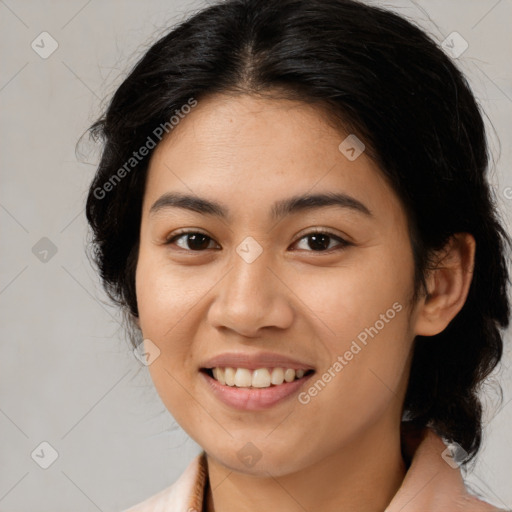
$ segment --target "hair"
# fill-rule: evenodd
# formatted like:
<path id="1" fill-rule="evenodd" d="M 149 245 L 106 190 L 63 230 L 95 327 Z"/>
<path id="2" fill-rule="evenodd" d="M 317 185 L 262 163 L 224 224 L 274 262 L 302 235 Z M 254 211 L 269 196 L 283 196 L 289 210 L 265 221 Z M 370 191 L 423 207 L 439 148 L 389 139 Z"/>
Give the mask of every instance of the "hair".
<path id="1" fill-rule="evenodd" d="M 138 317 L 135 283 L 142 206 L 147 170 L 152 150 L 109 188 L 105 186 L 130 160 L 135 150 L 145 145 L 158 126 L 169 126 L 169 118 L 192 98 L 197 101 L 214 94 L 243 94 L 277 96 L 317 105 L 365 142 L 366 152 L 377 164 L 399 197 L 408 216 L 415 267 L 415 291 L 425 290 L 425 275 L 435 264 L 433 257 L 458 233 L 471 233 L 476 241 L 476 254 L 471 285 L 465 305 L 443 332 L 432 337 L 415 337 L 412 364 L 403 412 L 418 425 L 429 426 L 449 441 L 459 443 L 472 459 L 480 447 L 482 434 L 482 408 L 478 393 L 483 381 L 499 363 L 503 348 L 502 331 L 509 322 L 508 279 L 506 248 L 511 243 L 501 226 L 487 178 L 489 156 L 483 119 L 466 79 L 443 51 L 421 29 L 392 12 L 351 0 L 229 0 L 206 7 L 173 29 L 148 49 L 116 91 L 105 113 L 90 129 L 92 136 L 104 143 L 101 159 L 87 197 L 86 213 L 92 232 L 93 257 L 108 296 L 132 319 Z"/>

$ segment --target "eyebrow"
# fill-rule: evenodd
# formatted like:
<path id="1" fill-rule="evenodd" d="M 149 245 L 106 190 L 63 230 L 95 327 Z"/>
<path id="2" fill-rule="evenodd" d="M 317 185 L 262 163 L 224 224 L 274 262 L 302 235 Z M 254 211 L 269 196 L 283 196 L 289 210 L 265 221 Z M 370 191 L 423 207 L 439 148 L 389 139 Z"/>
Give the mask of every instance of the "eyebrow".
<path id="1" fill-rule="evenodd" d="M 340 193 L 321 193 L 319 194 L 307 194 L 294 196 L 274 203 L 271 209 L 270 214 L 273 219 L 277 220 L 287 215 L 303 211 L 332 206 L 336 206 L 354 211 L 368 216 L 372 216 L 371 211 L 360 201 L 346 194 Z M 211 215 L 226 220 L 230 218 L 229 209 L 218 202 L 192 195 L 177 193 L 166 193 L 154 202 L 150 209 L 150 217 L 161 211 L 170 208 L 181 208 L 207 215 Z"/>

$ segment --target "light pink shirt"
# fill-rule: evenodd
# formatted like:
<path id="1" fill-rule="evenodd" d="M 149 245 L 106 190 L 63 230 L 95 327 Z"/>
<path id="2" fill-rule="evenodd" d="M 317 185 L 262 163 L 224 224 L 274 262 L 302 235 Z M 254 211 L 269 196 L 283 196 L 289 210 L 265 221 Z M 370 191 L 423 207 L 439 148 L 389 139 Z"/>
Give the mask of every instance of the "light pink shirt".
<path id="1" fill-rule="evenodd" d="M 502 510 L 494 507 L 469 494 L 465 487 L 460 470 L 455 464 L 448 464 L 442 454 L 446 448 L 442 440 L 428 428 L 423 438 L 416 447 L 412 449 L 412 460 L 401 486 L 384 512 L 502 512 Z M 206 458 L 204 452 L 194 459 L 180 477 L 174 484 L 148 499 L 123 512 L 202 512 L 204 491 L 207 480 L 207 469 Z"/>

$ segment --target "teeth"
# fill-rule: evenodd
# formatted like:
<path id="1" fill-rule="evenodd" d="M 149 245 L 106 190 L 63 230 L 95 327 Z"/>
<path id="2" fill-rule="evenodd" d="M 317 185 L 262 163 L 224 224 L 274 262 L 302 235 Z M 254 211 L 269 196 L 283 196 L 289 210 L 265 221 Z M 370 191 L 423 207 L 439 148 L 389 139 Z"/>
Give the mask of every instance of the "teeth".
<path id="1" fill-rule="evenodd" d="M 283 383 L 284 381 L 284 370 L 281 368 L 274 368 L 272 372 L 271 381 L 272 385 L 279 385 Z"/>
<path id="2" fill-rule="evenodd" d="M 238 387 L 250 387 L 252 383 L 252 377 L 251 372 L 247 369 L 243 368 L 239 368 L 236 370 L 235 377 L 235 386 Z"/>
<path id="3" fill-rule="evenodd" d="M 286 369 L 284 373 L 284 380 L 287 382 L 292 382 L 295 378 L 296 373 L 295 370 L 291 369 Z"/>
<path id="4" fill-rule="evenodd" d="M 235 371 L 233 368 L 227 367 L 224 371 L 224 376 L 226 385 L 230 386 L 234 386 L 235 384 Z"/>
<path id="5" fill-rule="evenodd" d="M 213 370 L 213 374 L 214 378 L 222 384 L 225 385 L 226 383 L 224 372 L 224 369 L 220 368 L 214 368 Z"/>
<path id="6" fill-rule="evenodd" d="M 252 377 L 252 387 L 260 388 L 264 388 L 269 387 L 271 383 L 271 379 L 270 372 L 265 368 L 261 369 L 258 369 L 253 372 Z"/>
<path id="7" fill-rule="evenodd" d="M 273 385 L 280 385 L 286 382 L 292 382 L 296 379 L 302 378 L 305 374 L 306 370 L 301 369 L 297 370 L 292 369 L 276 368 L 271 369 L 265 368 L 260 368 L 253 371 L 245 368 L 237 368 L 227 367 L 225 368 L 217 367 L 212 369 L 213 377 L 223 385 L 247 388 L 251 387 L 256 388 L 267 388 Z"/>

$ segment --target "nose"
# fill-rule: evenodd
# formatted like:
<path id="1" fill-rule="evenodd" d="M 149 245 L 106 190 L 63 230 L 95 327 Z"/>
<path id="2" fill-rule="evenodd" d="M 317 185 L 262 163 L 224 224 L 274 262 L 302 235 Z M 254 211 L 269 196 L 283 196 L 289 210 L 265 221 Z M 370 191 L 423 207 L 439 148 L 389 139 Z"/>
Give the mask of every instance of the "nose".
<path id="1" fill-rule="evenodd" d="M 258 337 L 264 328 L 276 328 L 285 329 L 293 323 L 294 311 L 291 301 L 292 292 L 276 276 L 279 272 L 269 266 L 270 258 L 265 257 L 265 250 L 256 260 L 249 263 L 236 253 L 233 254 L 233 263 L 226 275 L 220 282 L 216 288 L 217 292 L 208 312 L 208 319 L 211 325 L 219 329 L 225 328 L 236 332 L 245 337 Z"/>

